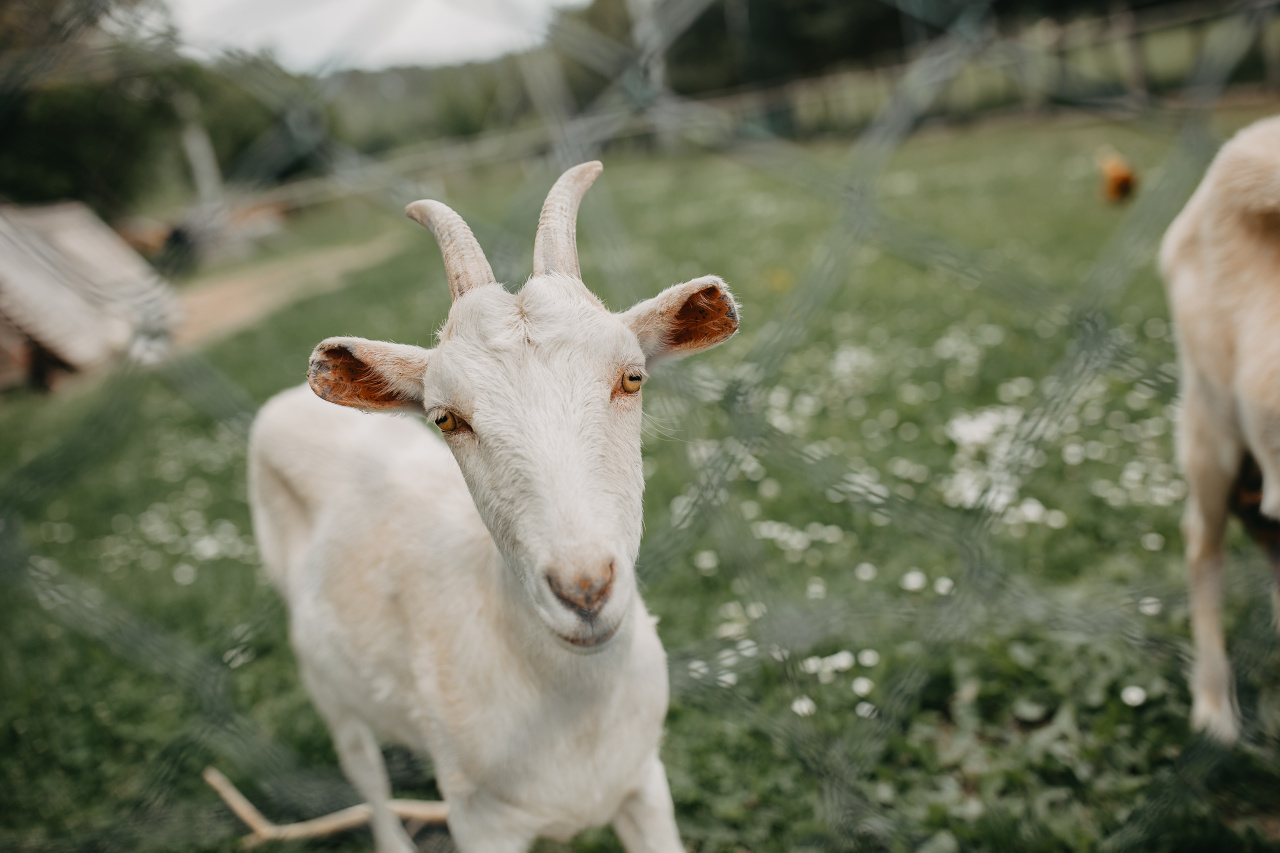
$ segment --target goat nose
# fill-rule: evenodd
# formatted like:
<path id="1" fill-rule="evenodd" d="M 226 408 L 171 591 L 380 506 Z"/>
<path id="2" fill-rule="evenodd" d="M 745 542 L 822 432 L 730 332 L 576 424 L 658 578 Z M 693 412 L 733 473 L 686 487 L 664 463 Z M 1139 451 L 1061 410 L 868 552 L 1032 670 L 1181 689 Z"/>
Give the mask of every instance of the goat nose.
<path id="1" fill-rule="evenodd" d="M 614 576 L 614 565 L 611 561 L 592 570 L 582 571 L 570 577 L 566 582 L 559 574 L 552 572 L 547 573 L 547 582 L 554 595 L 564 606 L 584 620 L 591 620 L 596 617 L 610 595 Z"/>

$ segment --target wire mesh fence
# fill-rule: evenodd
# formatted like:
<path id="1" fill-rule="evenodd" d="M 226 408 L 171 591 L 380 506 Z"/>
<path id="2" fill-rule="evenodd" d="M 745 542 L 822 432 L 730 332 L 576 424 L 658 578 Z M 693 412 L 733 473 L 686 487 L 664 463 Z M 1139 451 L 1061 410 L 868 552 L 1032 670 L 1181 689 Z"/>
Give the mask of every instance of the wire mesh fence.
<path id="1" fill-rule="evenodd" d="M 658 207 L 679 220 L 682 188 L 717 187 L 700 173 L 733 174 L 715 203 L 692 208 L 696 217 L 766 198 L 760 219 L 786 235 L 788 212 L 804 204 L 801 269 L 761 268 L 744 283 L 744 335 L 711 360 L 664 367 L 649 388 L 647 530 L 637 567 L 667 642 L 674 703 L 664 755 L 690 850 L 1265 849 L 1274 844 L 1280 727 L 1275 650 L 1261 560 L 1245 547 L 1233 552 L 1231 648 L 1245 729 L 1240 748 L 1230 751 L 1187 731 L 1185 611 L 1174 519 L 1185 488 L 1172 466 L 1169 437 L 1177 406 L 1172 334 L 1149 268 L 1155 245 L 1219 146 L 1214 113 L 1236 69 L 1272 20 L 1274 3 L 1245 3 L 1220 12 L 1180 90 L 1134 103 L 1132 92 L 1081 95 L 1080 75 L 1033 74 L 1026 42 L 998 31 L 988 3 L 897 3 L 903 15 L 937 32 L 897 74 L 890 94 L 846 151 L 794 143 L 762 121 L 677 95 L 663 84 L 660 57 L 709 5 L 708 0 L 670 0 L 639 16 L 629 46 L 568 22 L 518 65 L 541 126 L 376 162 L 334 141 L 316 119 L 327 94 L 258 66 L 238 82 L 277 106 L 279 122 L 230 176 L 239 187 L 258 188 L 279 163 L 307 153 L 328 164 L 325 175 L 262 193 L 270 199 L 364 196 L 393 209 L 443 186 L 436 174 L 497 163 L 514 186 L 472 223 L 500 279 L 512 287 L 525 277 L 532 222 L 553 175 L 642 132 L 667 149 L 627 161 L 621 188 L 604 179 L 580 222 L 588 284 L 616 309 L 654 292 L 652 230 L 642 234 L 624 195 L 668 175 Z M 254 360 L 287 359 L 300 380 L 307 349 L 280 352 L 270 341 L 299 333 L 267 325 L 221 349 L 179 353 L 154 369 L 124 368 L 25 432 L 0 489 L 0 572 L 9 602 L 4 768 L 11 815 L 0 837 L 9 849 L 230 849 L 243 830 L 198 777 L 204 764 L 220 765 L 277 816 L 306 818 L 355 803 L 293 672 L 279 601 L 261 581 L 243 500 L 243 444 L 257 403 L 280 386 Z M 1065 235 L 1021 252 L 930 220 L 900 200 L 921 193 L 904 147 L 938 116 L 940 99 L 973 66 L 993 67 L 1057 114 L 1022 121 L 1066 136 L 1079 126 L 1139 135 L 1154 160 L 1131 206 L 1080 238 L 1047 212 L 1054 199 L 1021 197 L 1015 220 L 1045 215 Z M 679 250 L 767 262 L 771 236 L 754 234 L 764 250 L 692 220 Z M 966 150 L 991 162 L 975 181 L 1030 181 L 1009 138 L 993 135 Z M 389 337 L 442 321 L 446 288 L 437 280 L 407 316 L 381 322 Z M 586 108 L 575 107 L 557 53 L 612 79 Z M 431 795 L 431 769 L 422 757 L 391 753 L 396 787 Z M 2 89 L 10 98 L 57 57 L 9 65 Z M 957 160 L 939 154 L 929 179 L 943 193 Z M 445 833 L 420 834 L 423 849 L 450 849 Z M 607 835 L 591 835 L 574 849 L 611 849 Z M 310 328 L 315 340 L 348 329 Z"/>

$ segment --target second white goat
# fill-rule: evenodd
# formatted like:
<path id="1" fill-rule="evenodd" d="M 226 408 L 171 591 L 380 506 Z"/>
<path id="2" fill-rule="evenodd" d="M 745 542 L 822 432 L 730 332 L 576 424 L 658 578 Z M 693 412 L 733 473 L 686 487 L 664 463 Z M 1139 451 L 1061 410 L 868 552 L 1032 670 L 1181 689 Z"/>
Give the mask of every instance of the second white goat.
<path id="1" fill-rule="evenodd" d="M 1183 524 L 1189 574 L 1195 659 L 1192 677 L 1192 724 L 1228 744 L 1238 739 L 1239 725 L 1221 620 L 1224 535 L 1230 509 L 1237 511 L 1251 534 L 1263 542 L 1280 585 L 1280 433 L 1280 116 L 1254 123 L 1223 146 L 1197 190 L 1166 233 L 1160 251 L 1160 264 L 1178 333 L 1182 394 L 1178 447 L 1189 490 Z M 1273 593 L 1276 610 L 1280 613 L 1280 596 Z"/>

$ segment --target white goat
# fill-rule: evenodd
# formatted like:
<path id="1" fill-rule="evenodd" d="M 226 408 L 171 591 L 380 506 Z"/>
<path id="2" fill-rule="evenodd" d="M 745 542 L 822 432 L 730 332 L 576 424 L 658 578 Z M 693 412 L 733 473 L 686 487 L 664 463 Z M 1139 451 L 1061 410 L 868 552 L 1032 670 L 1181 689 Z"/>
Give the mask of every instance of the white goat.
<path id="1" fill-rule="evenodd" d="M 531 280 L 515 295 L 498 285 L 477 241 L 459 215 L 437 201 L 414 201 L 405 212 L 432 231 L 441 247 L 454 304 L 434 350 L 353 338 L 327 338 L 312 353 L 307 386 L 285 391 L 266 404 L 254 425 L 250 449 L 251 505 L 263 559 L 291 612 L 291 637 L 308 691 L 330 727 L 345 774 L 371 805 L 378 851 L 410 851 L 413 845 L 387 805 L 390 789 L 378 742 L 381 737 L 430 754 L 448 807 L 448 826 L 461 851 L 523 851 L 540 835 L 564 840 L 583 829 L 611 822 L 627 851 L 682 851 L 658 746 L 669 695 L 665 654 L 637 589 L 634 568 L 642 529 L 641 384 L 653 363 L 715 346 L 737 331 L 737 307 L 723 282 L 712 275 L 674 286 L 621 314 L 610 314 L 581 281 L 574 229 L 579 202 L 603 167 L 593 161 L 568 170 L 552 188 L 540 215 Z M 416 419 L 370 416 L 342 408 L 424 414 L 443 432 L 443 440 Z"/>
<path id="2" fill-rule="evenodd" d="M 1230 744 L 1239 734 L 1238 717 L 1220 617 L 1224 535 L 1229 509 L 1238 512 L 1251 533 L 1266 546 L 1277 584 L 1280 580 L 1280 467 L 1280 116 L 1257 122 L 1239 133 L 1221 149 L 1194 195 L 1166 233 L 1160 251 L 1160 263 L 1178 333 L 1182 381 L 1182 404 L 1178 446 L 1189 489 L 1183 525 L 1189 573 L 1195 660 L 1192 677 L 1193 725 Z M 1273 603 L 1280 614 L 1280 593 L 1273 591 Z M 1260 472 L 1261 496 L 1255 494 Z"/>

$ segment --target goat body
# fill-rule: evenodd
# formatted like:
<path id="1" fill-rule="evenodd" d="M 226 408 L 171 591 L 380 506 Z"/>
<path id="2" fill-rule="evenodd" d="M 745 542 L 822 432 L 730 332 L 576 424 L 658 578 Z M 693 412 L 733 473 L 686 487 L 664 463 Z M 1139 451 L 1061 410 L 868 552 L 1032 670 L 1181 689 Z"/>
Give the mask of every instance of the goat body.
<path id="1" fill-rule="evenodd" d="M 309 385 L 283 392 L 262 408 L 250 439 L 251 506 L 264 563 L 290 609 L 292 641 L 308 691 L 331 730 L 344 772 L 371 804 L 379 851 L 410 851 L 413 846 L 387 805 L 390 792 L 378 740 L 391 740 L 432 755 L 454 841 L 462 851 L 522 851 L 541 835 L 565 840 L 584 828 L 611 823 L 628 851 L 681 851 L 658 746 L 668 697 L 665 653 L 635 584 L 634 563 L 640 537 L 640 385 L 651 362 L 715 345 L 737 330 L 737 309 L 722 282 L 712 276 L 675 286 L 621 315 L 610 314 L 580 282 L 571 217 L 600 164 L 585 164 L 565 173 L 547 201 L 535 251 L 535 275 L 517 295 L 498 287 L 474 239 L 456 214 L 435 202 L 416 202 L 409 212 L 433 230 L 444 252 L 455 304 L 434 350 L 346 338 L 327 339 L 313 353 Z M 444 438 L 416 419 L 365 416 L 352 409 L 417 411 L 436 421 Z"/>
<path id="2" fill-rule="evenodd" d="M 1266 544 L 1273 538 L 1273 522 L 1280 519 L 1280 117 L 1271 117 L 1243 129 L 1219 151 L 1202 182 L 1164 236 L 1159 259 L 1178 335 L 1182 392 L 1178 448 L 1189 491 L 1183 522 L 1191 592 L 1192 624 L 1196 655 L 1192 678 L 1193 724 L 1227 744 L 1236 741 L 1240 730 L 1220 617 L 1225 528 L 1230 510 L 1240 514 L 1251 534 Z M 1276 580 L 1280 585 L 1280 552 L 1267 546 Z M 1280 613 L 1280 595 L 1272 598 Z M 1259 471 L 1262 491 L 1256 494 Z"/>
<path id="3" fill-rule="evenodd" d="M 448 448 L 421 423 L 396 417 L 370 417 L 323 402 L 305 385 L 276 396 L 262 411 L 253 431 L 254 514 L 265 561 L 291 610 L 291 635 L 306 685 L 339 744 L 344 770 L 362 792 L 380 771 L 371 734 L 430 754 L 450 808 L 450 827 L 463 844 L 469 829 L 458 824 L 475 806 L 505 831 L 562 838 L 612 819 L 649 762 L 657 763 L 656 748 L 667 701 L 666 659 L 650 619 L 636 596 L 627 638 L 618 637 L 597 654 L 581 655 L 555 648 L 540 635 L 546 630 L 515 602 L 520 595 L 474 505 Z"/>

